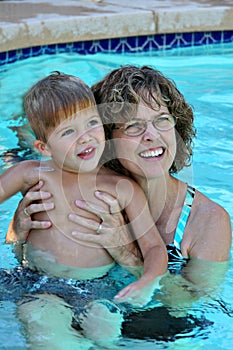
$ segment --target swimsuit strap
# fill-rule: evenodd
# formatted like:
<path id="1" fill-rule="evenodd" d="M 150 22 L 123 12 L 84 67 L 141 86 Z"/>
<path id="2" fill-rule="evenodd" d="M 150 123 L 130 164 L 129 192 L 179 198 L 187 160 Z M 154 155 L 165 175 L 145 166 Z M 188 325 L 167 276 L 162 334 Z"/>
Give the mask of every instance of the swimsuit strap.
<path id="1" fill-rule="evenodd" d="M 176 231 L 174 237 L 174 245 L 177 249 L 181 250 L 181 244 L 186 225 L 189 217 L 192 206 L 193 201 L 195 194 L 195 188 L 192 187 L 188 185 L 185 199 L 183 207 L 181 212 Z"/>

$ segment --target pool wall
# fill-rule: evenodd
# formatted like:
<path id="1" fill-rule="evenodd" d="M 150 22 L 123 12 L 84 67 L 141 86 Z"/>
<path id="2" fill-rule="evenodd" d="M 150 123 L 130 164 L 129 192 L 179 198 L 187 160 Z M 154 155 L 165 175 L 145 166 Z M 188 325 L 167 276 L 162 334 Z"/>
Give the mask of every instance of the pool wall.
<path id="1" fill-rule="evenodd" d="M 124 38 L 117 38 L 97 40 L 83 41 L 68 43 L 64 43 L 23 48 L 0 53 L 0 65 L 15 62 L 15 61 L 45 54 L 55 54 L 65 52 L 75 52 L 82 55 L 89 54 L 94 54 L 98 52 L 107 53 L 146 52 L 144 51 L 158 50 L 162 51 L 177 48 L 191 47 L 204 45 L 208 45 L 233 42 L 233 31 L 214 31 L 212 32 L 182 33 L 177 33 L 163 34 L 140 36 Z"/>
<path id="2" fill-rule="evenodd" d="M 126 5 L 124 0 L 79 0 L 45 0 L 15 1 L 9 0 L 0 2 L 0 63 L 5 64 L 21 59 L 47 53 L 51 54 L 61 52 L 76 52 L 81 54 L 101 52 L 116 52 L 156 50 L 165 50 L 177 47 L 182 47 L 220 43 L 233 42 L 233 0 L 196 0 L 192 1 L 170 0 L 157 1 L 153 0 L 128 0 Z"/>

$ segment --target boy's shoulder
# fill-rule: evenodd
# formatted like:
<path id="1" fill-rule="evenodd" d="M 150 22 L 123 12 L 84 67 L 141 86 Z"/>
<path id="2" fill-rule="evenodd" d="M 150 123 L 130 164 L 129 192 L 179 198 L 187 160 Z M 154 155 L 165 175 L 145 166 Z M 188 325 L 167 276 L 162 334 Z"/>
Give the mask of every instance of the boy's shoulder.
<path id="1" fill-rule="evenodd" d="M 130 183 L 133 185 L 138 186 L 135 181 L 136 180 L 131 179 L 131 178 L 113 171 L 113 170 L 106 168 L 101 168 L 99 172 L 98 173 L 99 181 L 105 181 L 106 183 L 117 184 L 119 181 L 123 180 L 128 181 L 129 185 Z"/>
<path id="2" fill-rule="evenodd" d="M 123 200 L 129 198 L 134 198 L 132 197 L 138 195 L 140 196 L 144 196 L 144 194 L 140 186 L 132 179 L 124 175 L 122 175 L 113 171 L 109 169 L 101 169 L 98 174 L 97 185 L 98 189 L 100 190 L 107 191 L 113 195 Z"/>

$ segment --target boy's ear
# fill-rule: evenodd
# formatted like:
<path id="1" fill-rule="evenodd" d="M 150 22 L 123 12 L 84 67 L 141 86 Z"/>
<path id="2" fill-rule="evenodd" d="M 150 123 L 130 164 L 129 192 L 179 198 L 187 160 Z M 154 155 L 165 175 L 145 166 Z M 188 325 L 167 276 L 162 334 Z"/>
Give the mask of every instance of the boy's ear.
<path id="1" fill-rule="evenodd" d="M 40 140 L 35 140 L 34 143 L 34 148 L 38 150 L 43 156 L 50 157 L 51 155 L 51 153 L 48 147 L 45 142 L 44 142 Z"/>

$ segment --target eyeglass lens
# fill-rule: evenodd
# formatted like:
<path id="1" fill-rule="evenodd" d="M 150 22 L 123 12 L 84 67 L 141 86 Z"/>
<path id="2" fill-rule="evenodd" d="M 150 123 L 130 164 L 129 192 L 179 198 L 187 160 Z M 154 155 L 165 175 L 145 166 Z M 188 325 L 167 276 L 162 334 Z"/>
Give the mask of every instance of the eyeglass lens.
<path id="1" fill-rule="evenodd" d="M 124 131 L 127 135 L 139 135 L 143 133 L 146 130 L 148 121 L 143 120 L 131 120 L 122 127 Z M 171 115 L 162 115 L 164 116 L 157 117 L 151 121 L 154 127 L 159 130 L 164 131 L 166 131 L 174 127 L 176 123 L 176 118 Z"/>

